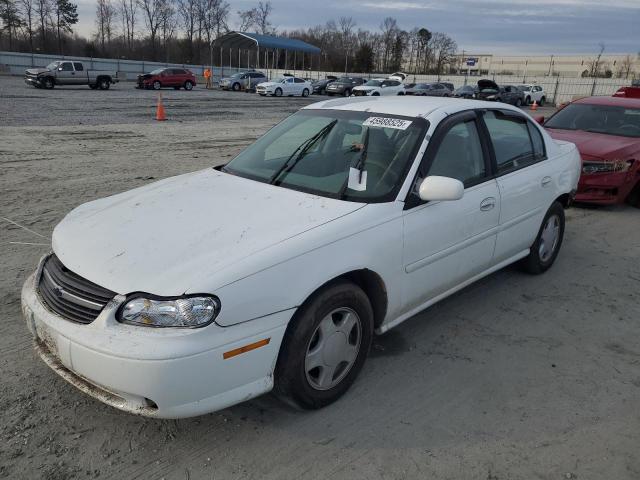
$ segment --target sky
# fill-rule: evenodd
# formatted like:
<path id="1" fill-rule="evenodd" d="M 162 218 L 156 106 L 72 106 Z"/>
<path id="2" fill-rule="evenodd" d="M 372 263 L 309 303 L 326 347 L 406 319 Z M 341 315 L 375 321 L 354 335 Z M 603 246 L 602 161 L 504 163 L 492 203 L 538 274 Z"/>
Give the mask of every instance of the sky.
<path id="1" fill-rule="evenodd" d="M 446 33 L 456 40 L 460 51 L 503 55 L 586 54 L 597 52 L 602 41 L 605 45 L 605 53 L 640 53 L 640 0 L 371 0 L 271 0 L 273 8 L 272 22 L 280 31 L 311 27 L 342 16 L 354 18 L 357 27 L 377 31 L 383 19 L 389 16 L 396 19 L 400 27 L 408 31 L 417 26 Z M 77 30 L 80 34 L 89 35 L 95 30 L 95 0 L 78 0 L 80 20 Z M 257 0 L 228 0 L 231 5 L 231 29 L 238 26 L 236 11 L 251 8 L 257 4 Z"/>

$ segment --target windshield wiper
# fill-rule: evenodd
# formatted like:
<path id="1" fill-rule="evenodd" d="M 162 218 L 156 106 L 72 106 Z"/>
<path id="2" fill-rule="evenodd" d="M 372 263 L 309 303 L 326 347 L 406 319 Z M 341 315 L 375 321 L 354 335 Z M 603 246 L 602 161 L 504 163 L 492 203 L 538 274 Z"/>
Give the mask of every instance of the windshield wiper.
<path id="1" fill-rule="evenodd" d="M 354 167 L 358 170 L 359 174 L 358 182 L 362 182 L 362 176 L 368 152 L 369 136 L 370 129 L 371 128 L 367 127 L 361 153 Z M 348 186 L 349 178 L 349 172 L 347 172 L 347 177 L 341 188 L 338 193 L 338 198 L 343 199 Z"/>
<path id="2" fill-rule="evenodd" d="M 338 121 L 337 118 L 321 129 L 318 133 L 306 140 L 299 146 L 294 151 L 281 166 L 269 179 L 269 184 L 275 184 L 281 175 L 285 174 L 292 170 L 295 166 L 305 155 L 316 142 L 328 134 Z M 292 158 L 294 162 L 291 162 Z"/>

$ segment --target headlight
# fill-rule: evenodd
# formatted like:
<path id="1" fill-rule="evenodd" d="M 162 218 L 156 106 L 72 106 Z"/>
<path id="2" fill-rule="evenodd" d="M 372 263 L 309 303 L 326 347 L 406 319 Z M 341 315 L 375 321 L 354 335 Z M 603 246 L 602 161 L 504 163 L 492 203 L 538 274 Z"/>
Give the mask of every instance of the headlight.
<path id="1" fill-rule="evenodd" d="M 217 297 L 206 295 L 190 295 L 179 297 L 167 298 L 147 296 L 143 294 L 129 299 L 119 309 L 117 315 L 118 321 L 129 324 L 153 327 L 170 327 L 193 328 L 200 327 L 210 324 L 217 316 L 220 310 L 220 302 Z"/>
<path id="2" fill-rule="evenodd" d="M 624 161 L 620 160 L 616 160 L 608 162 L 583 161 L 582 173 L 586 174 L 609 173 L 622 173 L 628 171 L 632 164 L 633 164 L 633 160 Z"/>

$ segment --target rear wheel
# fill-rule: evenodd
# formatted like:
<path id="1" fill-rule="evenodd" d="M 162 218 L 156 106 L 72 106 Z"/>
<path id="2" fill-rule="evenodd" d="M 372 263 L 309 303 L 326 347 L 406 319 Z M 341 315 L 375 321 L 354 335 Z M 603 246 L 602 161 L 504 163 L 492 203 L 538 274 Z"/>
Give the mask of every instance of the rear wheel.
<path id="1" fill-rule="evenodd" d="M 99 89 L 104 90 L 108 90 L 110 87 L 110 80 L 107 78 L 101 78 L 99 79 L 98 80 L 98 85 Z"/>
<path id="2" fill-rule="evenodd" d="M 287 328 L 276 366 L 274 393 L 286 400 L 306 409 L 317 409 L 334 402 L 347 391 L 358 375 L 365 361 L 371 344 L 373 332 L 373 312 L 368 298 L 359 287 L 349 281 L 340 281 L 326 287 L 315 294 L 300 308 Z"/>
<path id="3" fill-rule="evenodd" d="M 371 96 L 380 96 L 380 93 L 378 92 L 373 92 Z"/>
<path id="4" fill-rule="evenodd" d="M 161 89 L 162 85 L 161 85 L 160 81 L 157 80 L 153 82 L 153 88 L 154 90 L 158 90 Z"/>
<path id="5" fill-rule="evenodd" d="M 544 272 L 550 268 L 555 260 L 562 244 L 565 226 L 565 216 L 563 207 L 559 202 L 555 201 L 548 210 L 545 216 L 535 241 L 531 247 L 529 255 L 522 260 L 521 265 L 528 272 L 532 274 L 539 274 Z"/>
<path id="6" fill-rule="evenodd" d="M 185 90 L 190 91 L 193 89 L 193 83 L 191 81 L 187 80 L 184 84 L 184 86 Z"/>

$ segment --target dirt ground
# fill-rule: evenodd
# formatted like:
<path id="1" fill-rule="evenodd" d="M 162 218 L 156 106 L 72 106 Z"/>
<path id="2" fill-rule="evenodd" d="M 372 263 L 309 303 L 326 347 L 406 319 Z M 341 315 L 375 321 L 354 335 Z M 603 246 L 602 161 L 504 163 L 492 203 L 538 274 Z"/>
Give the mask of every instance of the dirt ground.
<path id="1" fill-rule="evenodd" d="M 176 421 L 151 420 L 125 414 L 85 396 L 57 376 L 36 357 L 20 312 L 20 287 L 43 253 L 48 251 L 52 228 L 73 206 L 159 179 L 225 162 L 234 153 L 307 100 L 258 98 L 254 95 L 216 92 L 167 92 L 168 123 L 152 122 L 154 95 L 121 87 L 107 93 L 76 89 L 47 91 L 29 89 L 16 79 L 0 78 L 0 443 L 0 477 L 14 479 L 328 479 L 581 479 L 640 479 L 640 211 L 625 207 L 569 209 L 565 241 L 556 265 L 543 276 L 529 276 L 512 267 L 502 270 L 422 313 L 378 339 L 359 379 L 342 400 L 320 411 L 300 412 L 283 405 L 269 395 L 208 416 Z M 74 109 L 86 109 L 80 122 L 66 111 L 70 97 Z M 113 107 L 103 115 L 94 104 Z"/>

